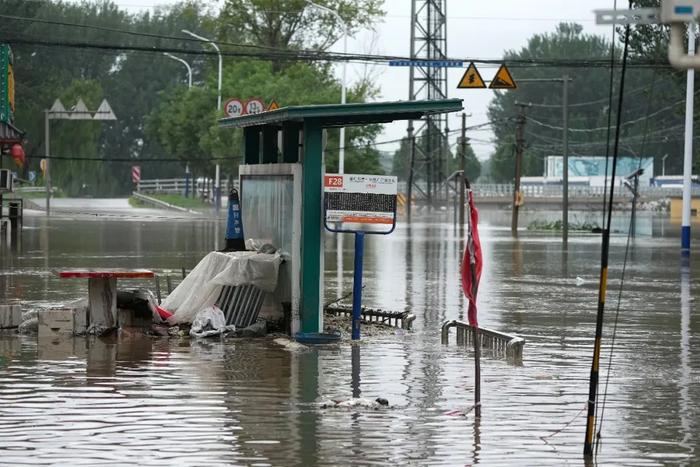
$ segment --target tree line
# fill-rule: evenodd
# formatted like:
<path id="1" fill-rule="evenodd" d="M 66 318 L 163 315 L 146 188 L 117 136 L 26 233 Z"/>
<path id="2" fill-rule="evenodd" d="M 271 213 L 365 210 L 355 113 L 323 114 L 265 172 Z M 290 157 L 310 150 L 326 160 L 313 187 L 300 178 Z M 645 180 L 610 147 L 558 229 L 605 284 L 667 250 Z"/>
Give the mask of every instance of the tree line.
<path id="1" fill-rule="evenodd" d="M 181 177 L 187 164 L 197 176 L 212 176 L 215 162 L 221 162 L 225 174 L 236 176 L 242 153 L 241 130 L 219 130 L 216 120 L 224 115 L 217 108 L 217 59 L 209 45 L 182 33 L 183 28 L 216 41 L 223 52 L 244 52 L 245 58 L 224 57 L 222 95 L 224 100 L 230 97 L 257 98 L 286 105 L 335 103 L 339 101 L 341 85 L 327 62 L 288 60 L 283 52 L 298 50 L 325 50 L 342 35 L 337 18 L 309 8 L 304 0 L 226 0 L 222 8 L 216 11 L 205 2 L 188 1 L 139 13 L 126 12 L 111 1 L 84 2 L 0 0 L 0 38 L 13 46 L 16 83 L 16 125 L 27 133 L 26 152 L 30 158 L 25 170 L 39 171 L 39 162 L 44 153 L 44 112 L 59 98 L 68 109 L 81 97 L 93 112 L 103 99 L 107 99 L 118 119 L 114 122 L 74 121 L 51 121 L 52 182 L 69 195 L 118 195 L 131 191 L 131 165 L 140 165 L 143 178 Z M 346 131 L 346 171 L 381 173 L 378 151 L 372 146 L 382 127 L 374 125 Z M 378 20 L 383 14 L 380 0 L 320 0 L 316 2 L 339 12 L 352 33 Z M 377 87 L 368 76 L 349 87 L 347 102 L 363 102 L 377 95 Z M 329 131 L 326 163 L 328 171 L 337 170 L 338 131 Z M 164 55 L 160 49 L 177 50 L 193 69 L 193 87 L 188 88 L 186 67 Z M 102 44 L 120 44 L 131 50 L 99 49 Z M 64 46 L 68 40 L 71 44 L 82 43 L 92 47 Z"/>

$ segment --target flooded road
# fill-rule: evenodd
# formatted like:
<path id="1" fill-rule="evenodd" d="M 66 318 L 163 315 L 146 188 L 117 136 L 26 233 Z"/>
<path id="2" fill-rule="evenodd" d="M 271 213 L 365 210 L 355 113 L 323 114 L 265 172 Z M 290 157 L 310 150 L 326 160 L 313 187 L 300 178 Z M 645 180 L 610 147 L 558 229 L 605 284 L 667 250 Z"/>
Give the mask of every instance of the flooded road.
<path id="1" fill-rule="evenodd" d="M 487 357 L 482 362 L 482 419 L 456 414 L 473 404 L 473 362 L 471 350 L 439 343 L 442 321 L 467 317 L 459 282 L 459 263 L 464 240 L 448 221 L 401 223 L 392 236 L 367 238 L 363 303 L 391 310 L 409 309 L 417 316 L 413 332 L 364 339 L 354 354 L 349 343 L 292 353 L 264 339 L 193 342 L 187 339 L 138 339 L 124 334 L 117 340 L 85 339 L 38 345 L 35 337 L 0 336 L 0 464 L 121 465 L 427 465 L 581 465 L 600 258 L 600 236 L 574 235 L 566 251 L 555 235 L 523 232 L 518 240 L 511 239 L 504 214 L 484 212 L 481 232 L 485 263 L 479 296 L 480 325 L 526 338 L 522 366 Z M 624 284 L 613 359 L 602 422 L 602 440 L 596 461 L 601 464 L 663 465 L 700 463 L 700 350 L 698 346 L 700 260 L 682 268 L 677 231 L 668 221 L 650 218 L 650 234 L 632 242 Z M 27 217 L 22 243 L 14 248 L 2 247 L 0 262 L 0 294 L 33 305 L 61 302 L 85 295 L 86 283 L 56 278 L 51 271 L 66 267 L 146 267 L 157 271 L 191 269 L 204 254 L 223 241 L 224 224 L 199 220 L 134 220 Z M 626 236 L 614 236 L 611 249 L 611 268 L 599 395 L 603 398 Z M 344 292 L 352 287 L 352 238 L 344 239 L 343 272 L 337 269 L 334 236 L 326 236 L 326 297 L 336 298 L 340 275 Z M 322 400 L 348 398 L 359 392 L 362 397 L 389 399 L 390 409 L 319 409 Z M 139 280 L 120 285 L 152 286 Z"/>

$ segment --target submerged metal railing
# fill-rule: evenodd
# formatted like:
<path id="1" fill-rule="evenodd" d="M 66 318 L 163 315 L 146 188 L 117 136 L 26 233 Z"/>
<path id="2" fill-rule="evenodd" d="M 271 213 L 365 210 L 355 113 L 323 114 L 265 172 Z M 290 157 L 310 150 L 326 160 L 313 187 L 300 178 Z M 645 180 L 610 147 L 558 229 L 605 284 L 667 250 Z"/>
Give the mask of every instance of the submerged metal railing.
<path id="1" fill-rule="evenodd" d="M 237 328 L 244 328 L 253 324 L 257 319 L 265 297 L 264 291 L 253 285 L 243 285 L 239 286 L 224 286 L 217 301 L 217 305 L 223 312 L 226 318 L 226 325 L 234 324 Z"/>
<path id="2" fill-rule="evenodd" d="M 361 307 L 361 322 L 367 323 L 380 324 L 410 330 L 413 322 L 417 318 L 409 312 L 401 312 Z M 352 307 L 341 305 L 325 306 L 324 311 L 337 316 L 352 317 Z"/>
<path id="3" fill-rule="evenodd" d="M 517 336 L 485 328 L 478 328 L 481 344 L 481 348 L 490 350 L 494 356 L 504 357 L 519 364 L 522 360 L 523 350 L 525 340 Z M 474 337 L 475 328 L 466 322 L 455 320 L 445 322 L 442 326 L 442 343 L 446 345 L 449 341 L 450 328 L 456 328 L 456 344 L 466 346 L 472 346 Z"/>

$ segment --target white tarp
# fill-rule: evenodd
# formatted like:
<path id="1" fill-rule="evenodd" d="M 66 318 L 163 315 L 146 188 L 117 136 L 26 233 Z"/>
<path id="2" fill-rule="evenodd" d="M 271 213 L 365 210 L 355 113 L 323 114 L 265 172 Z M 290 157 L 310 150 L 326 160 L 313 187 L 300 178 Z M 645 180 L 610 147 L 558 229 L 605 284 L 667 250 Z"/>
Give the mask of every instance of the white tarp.
<path id="1" fill-rule="evenodd" d="M 283 260 L 278 253 L 272 254 L 260 253 L 249 251 L 225 253 L 212 252 L 203 258 L 200 262 L 162 303 L 161 307 L 174 314 L 168 321 L 172 324 L 183 322 L 191 323 L 198 312 L 214 305 L 219 296 L 222 286 L 228 285 L 233 286 L 252 284 L 267 292 L 274 292 L 277 286 L 279 266 Z"/>

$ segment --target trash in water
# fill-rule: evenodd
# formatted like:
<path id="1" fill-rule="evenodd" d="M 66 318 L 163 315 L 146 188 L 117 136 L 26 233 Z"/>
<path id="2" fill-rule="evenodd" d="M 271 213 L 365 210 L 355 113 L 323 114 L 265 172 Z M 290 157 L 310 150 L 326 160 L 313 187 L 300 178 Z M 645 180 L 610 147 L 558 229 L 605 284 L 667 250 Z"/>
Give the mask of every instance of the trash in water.
<path id="1" fill-rule="evenodd" d="M 195 316 L 190 331 L 190 335 L 193 337 L 207 337 L 227 334 L 229 332 L 235 331 L 235 325 L 226 325 L 225 317 L 222 310 L 215 306 L 212 306 L 198 312 Z"/>
<path id="2" fill-rule="evenodd" d="M 388 407 L 389 403 L 387 399 L 379 397 L 374 400 L 366 398 L 353 398 L 346 400 L 329 400 L 321 402 L 320 407 L 324 409 L 331 408 L 352 408 L 357 407 L 373 409 L 375 410 Z"/>

